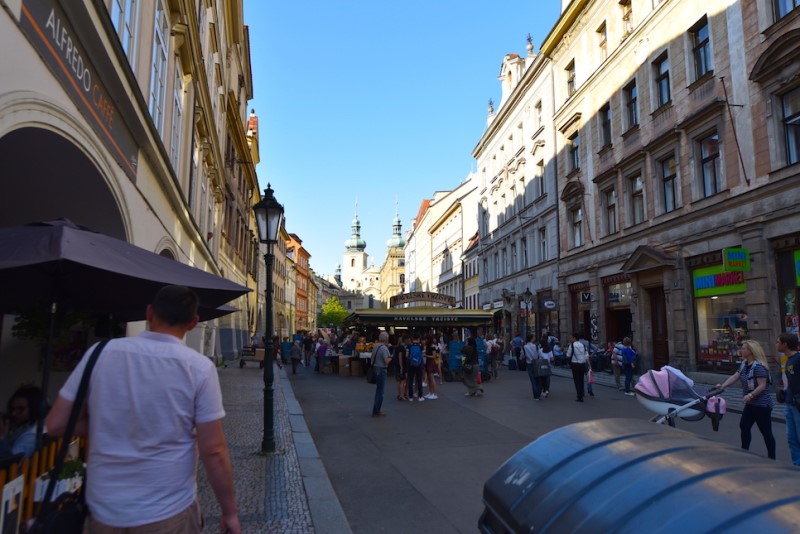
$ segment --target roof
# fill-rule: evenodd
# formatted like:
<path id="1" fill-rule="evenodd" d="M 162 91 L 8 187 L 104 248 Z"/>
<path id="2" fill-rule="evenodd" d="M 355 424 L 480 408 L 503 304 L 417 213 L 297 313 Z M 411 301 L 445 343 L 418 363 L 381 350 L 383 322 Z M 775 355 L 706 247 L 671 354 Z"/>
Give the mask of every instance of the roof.
<path id="1" fill-rule="evenodd" d="M 384 326 L 433 326 L 452 325 L 457 326 L 480 325 L 492 322 L 493 311 L 458 309 L 439 307 L 411 307 L 409 308 L 385 309 L 358 309 L 344 320 L 344 325 L 365 324 Z"/>

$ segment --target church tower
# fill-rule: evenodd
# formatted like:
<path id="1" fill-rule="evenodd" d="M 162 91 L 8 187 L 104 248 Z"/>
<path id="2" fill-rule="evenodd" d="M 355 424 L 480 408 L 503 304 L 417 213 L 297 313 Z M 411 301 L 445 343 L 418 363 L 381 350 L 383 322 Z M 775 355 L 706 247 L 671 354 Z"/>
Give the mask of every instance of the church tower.
<path id="1" fill-rule="evenodd" d="M 357 201 L 355 216 L 351 225 L 351 237 L 345 241 L 346 250 L 343 256 L 342 279 L 342 287 L 347 290 L 352 291 L 357 291 L 361 290 L 363 274 L 367 267 L 368 255 L 365 251 L 366 243 L 360 236 L 360 223 L 357 212 Z"/>

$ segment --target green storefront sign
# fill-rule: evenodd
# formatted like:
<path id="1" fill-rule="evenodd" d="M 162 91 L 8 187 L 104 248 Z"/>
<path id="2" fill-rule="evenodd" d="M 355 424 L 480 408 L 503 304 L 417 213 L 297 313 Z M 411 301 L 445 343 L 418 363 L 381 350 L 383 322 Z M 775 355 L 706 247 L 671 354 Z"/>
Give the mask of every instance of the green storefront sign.
<path id="1" fill-rule="evenodd" d="M 796 275 L 796 286 L 800 287 L 800 250 L 796 250 L 794 253 L 795 277 Z"/>
<path id="2" fill-rule="evenodd" d="M 744 275 L 742 271 L 730 271 L 726 272 L 723 265 L 716 265 L 702 268 L 693 271 L 693 284 L 695 297 L 706 297 L 738 293 L 746 292 L 746 284 L 744 280 Z"/>

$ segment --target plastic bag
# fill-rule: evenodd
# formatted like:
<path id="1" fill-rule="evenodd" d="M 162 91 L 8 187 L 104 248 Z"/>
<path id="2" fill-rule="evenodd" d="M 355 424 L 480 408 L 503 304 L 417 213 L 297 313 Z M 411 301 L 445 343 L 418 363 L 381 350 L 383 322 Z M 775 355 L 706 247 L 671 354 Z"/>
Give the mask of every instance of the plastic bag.
<path id="1" fill-rule="evenodd" d="M 588 380 L 589 384 L 591 384 L 595 383 L 595 378 L 593 370 L 590 368 L 588 371 Z"/>

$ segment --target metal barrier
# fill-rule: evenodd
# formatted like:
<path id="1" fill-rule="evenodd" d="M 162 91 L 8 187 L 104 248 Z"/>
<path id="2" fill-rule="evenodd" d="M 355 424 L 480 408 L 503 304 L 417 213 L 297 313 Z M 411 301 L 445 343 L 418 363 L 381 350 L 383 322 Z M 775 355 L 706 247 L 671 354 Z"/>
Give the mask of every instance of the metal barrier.
<path id="1" fill-rule="evenodd" d="M 485 509 L 479 521 L 479 528 L 482 533 L 579 532 L 800 532 L 800 470 L 733 447 L 662 425 L 631 419 L 605 419 L 570 425 L 544 435 L 512 456 L 485 483 L 483 495 Z"/>

